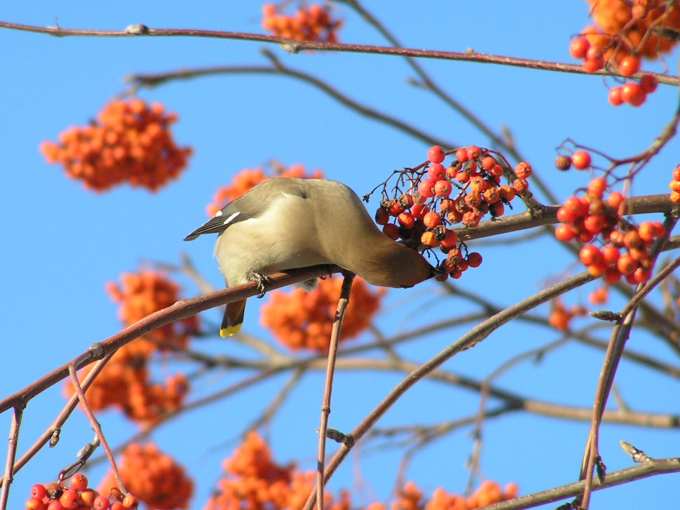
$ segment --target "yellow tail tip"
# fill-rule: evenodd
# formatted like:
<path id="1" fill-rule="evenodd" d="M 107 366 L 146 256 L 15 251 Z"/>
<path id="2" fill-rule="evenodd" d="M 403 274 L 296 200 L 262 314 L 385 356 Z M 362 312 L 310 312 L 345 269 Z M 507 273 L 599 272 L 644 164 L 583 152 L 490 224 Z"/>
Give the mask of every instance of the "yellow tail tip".
<path id="1" fill-rule="evenodd" d="M 241 328 L 241 324 L 237 324 L 239 325 L 235 325 L 220 329 L 220 337 L 228 337 L 233 336 L 240 332 Z"/>

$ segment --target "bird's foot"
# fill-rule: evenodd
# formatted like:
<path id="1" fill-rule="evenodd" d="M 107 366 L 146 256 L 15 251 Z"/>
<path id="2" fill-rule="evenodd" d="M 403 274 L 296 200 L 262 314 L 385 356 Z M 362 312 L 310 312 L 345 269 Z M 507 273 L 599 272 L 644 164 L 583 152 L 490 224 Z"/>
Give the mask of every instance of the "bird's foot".
<path id="1" fill-rule="evenodd" d="M 266 292 L 266 285 L 271 282 L 271 278 L 261 273 L 255 272 L 254 271 L 249 273 L 247 277 L 249 281 L 256 282 L 258 291 L 259 291 L 258 298 L 262 298 Z"/>

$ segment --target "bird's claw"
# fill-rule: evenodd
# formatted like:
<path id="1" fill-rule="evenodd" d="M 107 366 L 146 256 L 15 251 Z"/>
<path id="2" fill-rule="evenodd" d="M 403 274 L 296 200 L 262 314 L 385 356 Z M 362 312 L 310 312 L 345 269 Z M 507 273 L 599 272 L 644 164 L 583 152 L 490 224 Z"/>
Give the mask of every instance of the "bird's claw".
<path id="1" fill-rule="evenodd" d="M 266 290 L 266 285 L 270 283 L 271 281 L 270 277 L 260 273 L 256 272 L 252 272 L 248 274 L 248 279 L 256 283 L 258 292 L 258 299 L 264 297 Z"/>

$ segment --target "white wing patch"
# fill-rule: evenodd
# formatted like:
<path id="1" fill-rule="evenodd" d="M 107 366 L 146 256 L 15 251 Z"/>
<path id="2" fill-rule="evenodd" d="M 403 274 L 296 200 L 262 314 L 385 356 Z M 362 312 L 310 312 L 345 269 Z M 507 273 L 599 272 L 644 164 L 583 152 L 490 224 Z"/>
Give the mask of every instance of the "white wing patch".
<path id="1" fill-rule="evenodd" d="M 215 217 L 219 217 L 223 215 L 223 212 L 220 210 L 218 210 L 215 215 Z"/>
<path id="2" fill-rule="evenodd" d="M 227 225 L 233 220 L 241 213 L 237 211 L 224 220 L 223 225 Z M 221 216 L 221 211 L 219 213 Z"/>

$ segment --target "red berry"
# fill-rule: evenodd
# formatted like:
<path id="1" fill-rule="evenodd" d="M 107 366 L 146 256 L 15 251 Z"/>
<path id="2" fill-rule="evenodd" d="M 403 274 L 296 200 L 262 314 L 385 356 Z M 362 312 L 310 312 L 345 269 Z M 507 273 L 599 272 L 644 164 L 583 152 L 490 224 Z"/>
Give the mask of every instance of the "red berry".
<path id="1" fill-rule="evenodd" d="M 389 213 L 390 215 L 395 217 L 402 213 L 404 210 L 404 208 L 398 200 L 393 200 L 390 204 L 389 209 Z"/>
<path id="2" fill-rule="evenodd" d="M 387 211 L 382 207 L 381 207 L 376 210 L 375 217 L 375 219 L 376 223 L 380 225 L 384 225 L 388 222 L 389 218 L 389 215 Z"/>
<path id="3" fill-rule="evenodd" d="M 621 279 L 622 275 L 616 268 L 608 268 L 605 272 L 604 277 L 605 281 L 609 284 L 615 284 Z"/>
<path id="4" fill-rule="evenodd" d="M 577 197 L 572 196 L 564 202 L 563 208 L 572 212 L 577 217 L 581 217 L 586 215 L 588 211 L 588 203 L 585 201 L 583 201 Z"/>
<path id="5" fill-rule="evenodd" d="M 623 85 L 621 96 L 624 101 L 634 106 L 640 106 L 645 100 L 646 95 L 644 91 L 637 82 L 629 82 Z"/>
<path id="6" fill-rule="evenodd" d="M 600 263 L 602 260 L 602 253 L 597 247 L 593 245 L 587 244 L 582 247 L 579 252 L 579 257 L 582 263 L 587 266 Z"/>
<path id="7" fill-rule="evenodd" d="M 606 200 L 608 205 L 618 211 L 618 209 L 624 201 L 625 197 L 619 192 L 612 192 Z"/>
<path id="8" fill-rule="evenodd" d="M 62 504 L 61 504 L 59 500 L 51 500 L 47 507 L 47 510 L 64 510 L 64 508 Z"/>
<path id="9" fill-rule="evenodd" d="M 445 156 L 444 150 L 440 146 L 436 145 L 431 147 L 428 151 L 427 156 L 428 160 L 432 163 L 440 163 L 444 160 Z"/>
<path id="10" fill-rule="evenodd" d="M 398 216 L 398 217 L 399 224 L 406 229 L 412 229 L 415 223 L 415 219 L 410 213 L 404 212 Z"/>
<path id="11" fill-rule="evenodd" d="M 608 99 L 609 103 L 614 106 L 618 106 L 623 104 L 622 91 L 622 87 L 614 87 L 609 90 Z"/>
<path id="12" fill-rule="evenodd" d="M 628 254 L 624 254 L 619 257 L 616 268 L 622 273 L 626 275 L 632 274 L 638 267 L 638 263 L 634 260 Z"/>
<path id="13" fill-rule="evenodd" d="M 434 182 L 429 180 L 425 180 L 419 184 L 418 188 L 418 192 L 422 198 L 431 198 L 434 194 L 434 189 L 433 191 Z"/>
<path id="14" fill-rule="evenodd" d="M 588 194 L 592 196 L 592 197 L 601 198 L 603 194 L 607 187 L 607 183 L 605 177 L 600 177 L 590 181 L 588 185 Z"/>
<path id="15" fill-rule="evenodd" d="M 640 58 L 634 55 L 626 55 L 621 61 L 618 65 L 618 69 L 620 74 L 624 76 L 628 77 L 632 76 L 638 72 L 640 68 Z"/>
<path id="16" fill-rule="evenodd" d="M 605 218 L 600 215 L 590 215 L 585 218 L 584 223 L 584 228 L 589 232 L 596 234 L 600 233 L 603 229 L 605 225 Z"/>
<path id="17" fill-rule="evenodd" d="M 601 56 L 597 56 L 592 58 L 587 58 L 584 62 L 582 66 L 585 71 L 592 73 L 597 71 L 603 68 L 604 64 L 604 60 Z M 589 52 L 590 54 L 590 49 Z"/>
<path id="18" fill-rule="evenodd" d="M 60 496 L 59 501 L 65 509 L 71 509 L 75 508 L 78 504 L 79 497 L 78 492 L 74 489 L 70 488 L 64 490 Z"/>
<path id="19" fill-rule="evenodd" d="M 41 510 L 45 509 L 45 505 L 42 500 L 42 499 L 31 498 L 26 501 L 25 506 L 26 510 Z"/>
<path id="20" fill-rule="evenodd" d="M 439 163 L 434 163 L 428 168 L 428 173 L 429 179 L 435 181 L 443 179 L 446 175 L 446 171 L 444 167 Z"/>
<path id="21" fill-rule="evenodd" d="M 456 247 L 458 239 L 456 232 L 452 230 L 446 230 L 444 237 L 440 242 L 440 246 L 445 250 L 449 250 Z"/>
<path id="22" fill-rule="evenodd" d="M 70 488 L 77 490 L 85 490 L 88 486 L 88 481 L 87 476 L 82 473 L 77 473 L 73 475 L 70 481 Z"/>
<path id="23" fill-rule="evenodd" d="M 488 172 L 490 172 L 492 168 L 496 165 L 496 162 L 494 158 L 490 156 L 486 156 L 481 160 L 481 165 L 484 170 Z"/>
<path id="24" fill-rule="evenodd" d="M 515 172 L 518 178 L 526 179 L 532 174 L 532 170 L 531 166 L 527 163 L 523 161 L 515 165 Z"/>
<path id="25" fill-rule="evenodd" d="M 94 501 L 92 506 L 93 510 L 106 510 L 110 507 L 109 499 L 100 495 L 96 497 Z"/>
<path id="26" fill-rule="evenodd" d="M 647 94 L 654 92 L 658 86 L 658 82 L 657 78 L 653 75 L 649 74 L 644 74 L 640 79 L 639 83 L 643 91 Z"/>
<path id="27" fill-rule="evenodd" d="M 591 158 L 590 153 L 584 150 L 580 150 L 575 152 L 572 156 L 572 162 L 575 168 L 579 170 L 583 170 L 589 168 L 591 164 Z"/>
<path id="28" fill-rule="evenodd" d="M 470 159 L 478 159 L 481 154 L 481 149 L 478 147 L 473 145 L 466 148 L 468 155 Z"/>
<path id="29" fill-rule="evenodd" d="M 479 267 L 482 263 L 483 259 L 481 254 L 478 252 L 473 252 L 468 254 L 467 261 L 470 267 L 475 268 Z"/>
<path id="30" fill-rule="evenodd" d="M 440 180 L 436 182 L 434 188 L 434 192 L 436 196 L 443 197 L 448 197 L 452 190 L 452 186 L 450 182 L 446 180 Z"/>
<path id="31" fill-rule="evenodd" d="M 570 156 L 558 155 L 555 160 L 555 165 L 558 170 L 565 171 L 569 170 L 571 166 L 572 162 Z"/>
<path id="32" fill-rule="evenodd" d="M 571 56 L 577 59 L 584 59 L 590 47 L 590 44 L 587 38 L 582 36 L 578 36 L 573 39 L 570 44 L 569 49 Z"/>
<path id="33" fill-rule="evenodd" d="M 615 265 L 618 261 L 620 254 L 619 250 L 615 247 L 611 245 L 607 245 L 602 248 L 601 252 L 604 260 L 608 265 Z"/>
<path id="34" fill-rule="evenodd" d="M 458 150 L 457 148 L 455 155 L 456 155 L 456 159 L 460 162 L 464 162 L 468 160 L 469 159 L 469 155 L 466 149 L 467 148 L 459 148 Z"/>
<path id="35" fill-rule="evenodd" d="M 411 209 L 411 214 L 416 218 L 422 218 L 428 211 L 429 213 L 429 207 L 423 204 L 415 204 Z"/>
<path id="36" fill-rule="evenodd" d="M 634 271 L 633 276 L 635 283 L 640 284 L 644 283 L 649 279 L 651 275 L 650 271 L 644 270 L 641 266 Z"/>
<path id="37" fill-rule="evenodd" d="M 46 495 L 47 497 L 47 491 L 44 485 L 42 484 L 36 484 L 32 486 L 31 493 L 31 497 L 38 500 L 42 500 Z"/>
<path id="38" fill-rule="evenodd" d="M 429 228 L 433 228 L 441 224 L 441 217 L 435 212 L 431 211 L 424 215 L 423 220 L 424 225 Z"/>
<path id="39" fill-rule="evenodd" d="M 555 237 L 559 240 L 564 242 L 572 240 L 576 236 L 577 232 L 569 225 L 559 225 L 555 230 Z"/>

